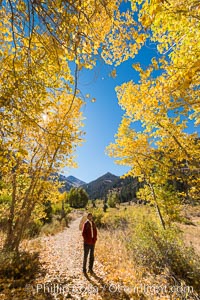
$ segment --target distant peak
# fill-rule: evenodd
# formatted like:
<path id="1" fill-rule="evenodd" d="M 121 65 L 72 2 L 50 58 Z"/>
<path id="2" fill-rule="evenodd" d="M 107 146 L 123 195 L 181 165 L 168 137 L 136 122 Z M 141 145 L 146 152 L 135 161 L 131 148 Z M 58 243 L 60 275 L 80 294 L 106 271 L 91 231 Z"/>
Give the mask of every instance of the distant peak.
<path id="1" fill-rule="evenodd" d="M 105 173 L 103 176 L 112 176 L 119 177 L 114 174 L 110 172 Z"/>
<path id="2" fill-rule="evenodd" d="M 69 182 L 74 186 L 78 187 L 84 184 L 85 184 L 85 182 L 71 175 L 66 178 L 68 182 Z"/>
<path id="3" fill-rule="evenodd" d="M 69 180 L 75 180 L 73 179 L 77 180 L 77 178 L 71 175 L 66 178 Z"/>
<path id="4" fill-rule="evenodd" d="M 108 172 L 98 178 L 97 179 L 97 180 L 106 178 L 107 179 L 114 179 L 119 177 L 109 172 Z"/>

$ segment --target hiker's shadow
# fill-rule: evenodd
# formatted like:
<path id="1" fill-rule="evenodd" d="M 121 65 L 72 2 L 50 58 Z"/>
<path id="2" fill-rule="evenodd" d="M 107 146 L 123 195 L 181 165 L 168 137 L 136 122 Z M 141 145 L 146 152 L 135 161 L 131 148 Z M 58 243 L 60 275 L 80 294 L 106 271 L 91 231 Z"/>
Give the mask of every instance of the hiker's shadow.
<path id="1" fill-rule="evenodd" d="M 85 277 L 90 283 L 95 285 L 97 283 L 93 280 L 94 278 L 97 282 L 102 283 L 103 283 L 103 278 L 98 276 L 97 275 L 97 274 L 93 272 L 93 273 L 88 275 L 88 274 L 83 275 L 85 276 Z"/>
<path id="2" fill-rule="evenodd" d="M 96 273 L 91 273 L 93 274 L 85 274 L 86 279 L 87 279 L 94 288 L 94 289 L 104 300 L 109 299 L 127 300 L 131 299 L 129 295 L 125 292 L 125 289 L 121 288 L 119 284 L 117 284 L 110 282 L 105 282 L 103 277 L 98 276 Z"/>

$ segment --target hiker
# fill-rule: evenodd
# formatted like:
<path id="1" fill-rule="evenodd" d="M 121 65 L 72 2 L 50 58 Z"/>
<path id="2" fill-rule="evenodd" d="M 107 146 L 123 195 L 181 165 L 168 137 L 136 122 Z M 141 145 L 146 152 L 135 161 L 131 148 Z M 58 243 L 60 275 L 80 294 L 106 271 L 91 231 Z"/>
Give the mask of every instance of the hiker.
<path id="1" fill-rule="evenodd" d="M 93 274 L 94 255 L 94 251 L 95 245 L 97 238 L 97 231 L 95 223 L 94 224 L 92 213 L 88 213 L 86 222 L 84 223 L 83 227 L 82 234 L 84 241 L 84 248 L 83 267 L 83 272 L 85 275 L 87 271 L 86 268 L 88 256 L 89 254 L 89 273 Z"/>

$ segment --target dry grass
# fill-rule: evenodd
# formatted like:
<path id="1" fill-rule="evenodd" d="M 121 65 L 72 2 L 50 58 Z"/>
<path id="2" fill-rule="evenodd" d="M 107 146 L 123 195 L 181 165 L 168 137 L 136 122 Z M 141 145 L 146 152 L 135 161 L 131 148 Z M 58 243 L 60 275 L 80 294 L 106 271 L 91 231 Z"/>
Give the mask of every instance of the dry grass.
<path id="1" fill-rule="evenodd" d="M 200 218 L 200 205 L 190 206 L 192 205 L 185 205 L 182 210 L 183 211 L 183 215 L 188 218 L 191 219 Z"/>
<path id="2" fill-rule="evenodd" d="M 98 235 L 99 235 L 97 244 L 96 251 L 98 258 L 104 266 L 107 273 L 107 278 L 116 281 L 121 281 L 125 283 L 131 283 L 132 281 L 136 281 L 138 277 L 138 272 L 137 274 L 136 268 L 133 263 L 130 259 L 127 251 L 124 245 L 120 239 L 120 234 L 124 234 L 121 232 L 111 232 L 104 230 L 100 230 Z"/>
<path id="3" fill-rule="evenodd" d="M 161 275 L 157 276 L 150 273 L 147 268 L 140 266 L 136 265 L 121 240 L 121 235 L 125 234 L 121 231 L 110 232 L 105 230 L 99 230 L 99 237 L 96 249 L 96 255 L 98 259 L 104 266 L 106 272 L 106 276 L 105 281 L 111 282 L 115 282 L 115 286 L 127 292 L 129 298 L 123 298 L 128 299 L 136 300 L 141 299 L 152 300 L 150 299 L 159 300 L 164 300 L 171 299 L 173 300 L 178 299 L 172 295 L 169 297 L 168 293 L 165 292 L 165 288 L 169 288 L 169 275 L 167 270 Z"/>
<path id="4" fill-rule="evenodd" d="M 189 246 L 193 246 L 196 252 L 196 253 L 200 253 L 200 225 L 192 226 L 194 225 L 188 225 L 180 224 L 180 227 L 183 232 L 184 240 L 186 245 Z M 200 221 L 200 217 L 197 221 L 199 222 Z"/>
<path id="5" fill-rule="evenodd" d="M 112 283 L 113 288 L 116 288 L 121 291 L 126 291 L 124 292 L 130 296 L 122 299 L 130 299 L 134 300 L 143 299 L 147 299 L 144 294 L 142 290 L 137 290 L 137 292 L 133 291 L 134 287 L 140 287 L 142 282 L 141 278 L 145 275 L 145 270 L 136 267 L 133 262 L 130 258 L 128 253 L 125 247 L 120 238 L 120 236 L 124 232 L 112 232 L 104 230 L 99 230 L 99 236 L 97 245 L 96 249 L 96 253 L 97 259 L 101 262 L 104 267 L 104 270 L 106 274 L 105 282 Z"/>
<path id="6" fill-rule="evenodd" d="M 183 233 L 185 244 L 188 246 L 192 245 L 197 253 L 200 253 L 200 205 L 198 206 L 185 206 L 183 210 L 183 214 L 187 219 L 189 224 L 179 224 L 179 226 Z"/>
<path id="7" fill-rule="evenodd" d="M 100 229 L 96 252 L 97 259 L 104 265 L 107 275 L 107 280 L 114 281 L 124 287 L 127 287 L 130 292 L 131 299 L 152 299 L 156 300 L 176 299 L 184 299 L 176 297 L 186 296 L 186 293 L 184 292 L 178 296 L 177 294 L 170 294 L 169 289 L 173 286 L 180 287 L 182 283 L 177 283 L 174 278 L 170 273 L 168 269 L 163 270 L 162 274 L 156 275 L 151 274 L 147 267 L 137 265 L 133 260 L 132 255 L 128 251 L 123 240 L 124 239 L 127 241 L 129 235 L 128 231 L 126 234 L 123 230 L 108 230 Z M 200 253 L 200 207 L 196 207 L 194 208 L 190 207 L 185 210 L 187 213 L 187 218 L 191 224 L 194 223 L 194 225 L 190 225 L 180 224 L 180 228 L 182 229 L 185 243 L 187 246 L 192 244 L 197 253 Z M 159 295 L 147 295 L 144 290 L 139 288 L 139 292 L 135 292 L 134 288 L 141 287 L 148 288 L 163 288 L 167 287 L 167 289 L 160 292 Z M 126 215 L 129 211 L 131 213 L 132 209 L 137 210 L 137 207 L 131 208 L 127 208 Z M 191 296 L 189 290 L 187 299 L 194 299 L 192 293 Z M 111 215 L 118 214 L 117 210 L 113 210 Z M 187 288 L 184 282 L 183 287 Z"/>

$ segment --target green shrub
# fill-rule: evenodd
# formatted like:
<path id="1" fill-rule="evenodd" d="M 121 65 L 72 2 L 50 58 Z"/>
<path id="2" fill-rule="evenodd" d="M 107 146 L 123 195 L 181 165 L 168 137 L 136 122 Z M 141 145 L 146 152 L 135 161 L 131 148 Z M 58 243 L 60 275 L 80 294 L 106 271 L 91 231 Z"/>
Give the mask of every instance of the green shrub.
<path id="1" fill-rule="evenodd" d="M 98 227 L 101 227 L 109 229 L 126 229 L 129 223 L 129 216 L 124 213 L 124 211 L 117 211 L 117 214 L 114 208 L 114 210 L 110 209 L 106 212 L 103 212 L 103 209 L 99 208 L 97 208 L 92 210 L 91 209 L 95 223 Z"/>
<path id="2" fill-rule="evenodd" d="M 162 273 L 166 268 L 173 277 L 183 280 L 189 286 L 193 286 L 199 292 L 200 264 L 200 258 L 194 251 L 193 247 L 186 247 L 183 242 L 180 232 L 176 227 L 170 228 L 165 230 L 153 220 L 148 220 L 143 219 L 143 222 L 138 222 L 134 227 L 131 234 L 126 242 L 128 248 L 131 252 L 134 259 L 139 265 L 143 265 L 156 274 Z"/>
<path id="3" fill-rule="evenodd" d="M 66 226 L 66 223 L 64 219 L 61 221 L 57 220 L 54 216 L 53 219 L 51 223 L 49 224 L 44 224 L 46 225 L 42 226 L 41 231 L 41 235 L 54 235 L 59 232 L 63 230 Z"/>
<path id="4" fill-rule="evenodd" d="M 92 212 L 94 221 L 97 227 L 102 227 L 103 225 L 103 221 L 104 213 L 102 209 L 98 208 L 97 209 L 93 209 Z"/>
<path id="5" fill-rule="evenodd" d="M 42 222 L 40 220 L 36 220 L 31 222 L 30 221 L 29 225 L 26 230 L 24 234 L 24 237 L 27 238 L 32 238 L 37 237 L 40 233 L 42 226 Z"/>
<path id="6" fill-rule="evenodd" d="M 0 197 L 0 206 L 2 204 L 6 204 L 10 205 L 12 199 L 11 195 L 5 194 L 1 194 Z"/>
<path id="7" fill-rule="evenodd" d="M 41 221 L 44 223 L 42 224 L 51 223 L 53 215 L 53 213 L 52 215 L 53 211 L 52 204 L 50 200 L 47 200 L 42 203 L 43 207 L 43 212 L 45 213 L 45 217 L 41 218 Z"/>
<path id="8" fill-rule="evenodd" d="M 22 252 L 18 253 L 12 252 L 7 252 L 3 251 L 1 252 L 0 253 L 0 279 L 4 279 L 5 281 L 11 279 L 12 279 L 12 283 L 10 287 L 15 287 L 23 286 L 29 281 L 35 278 L 36 274 L 41 270 L 39 261 L 39 257 L 38 253 L 34 253 Z"/>
<path id="9" fill-rule="evenodd" d="M 74 188 L 71 188 L 67 195 L 67 197 L 66 201 L 68 202 L 71 207 L 76 208 L 85 208 L 87 206 L 89 199 L 89 197 L 86 191 L 81 187 L 77 188 L 73 187 Z"/>
<path id="10" fill-rule="evenodd" d="M 108 194 L 108 198 L 107 203 L 109 207 L 113 208 L 117 207 L 115 206 L 120 203 L 119 196 L 119 194 L 117 192 L 113 191 L 112 191 Z"/>
<path id="11" fill-rule="evenodd" d="M 109 214 L 104 215 L 104 217 L 102 221 L 104 225 L 104 227 L 107 227 L 109 229 L 126 229 L 129 223 L 129 221 L 127 217 L 124 213 L 119 212 L 119 213 L 113 215 L 109 213 Z"/>
<path id="12" fill-rule="evenodd" d="M 200 274 L 200 257 L 197 255 L 192 247 L 186 247 L 184 243 L 182 234 L 179 228 L 173 224 L 165 230 L 163 228 L 158 221 L 158 217 L 153 207 L 142 206 L 142 207 L 134 206 L 126 210 L 121 210 L 111 209 L 100 219 L 104 227 L 112 231 L 113 229 L 117 231 L 122 242 L 128 250 L 130 259 L 134 261 L 136 265 L 141 266 L 156 275 L 163 274 L 167 271 L 169 278 L 173 283 L 174 278 L 178 281 L 180 285 L 183 283 L 187 286 L 191 286 L 198 292 L 200 292 L 199 282 Z"/>

